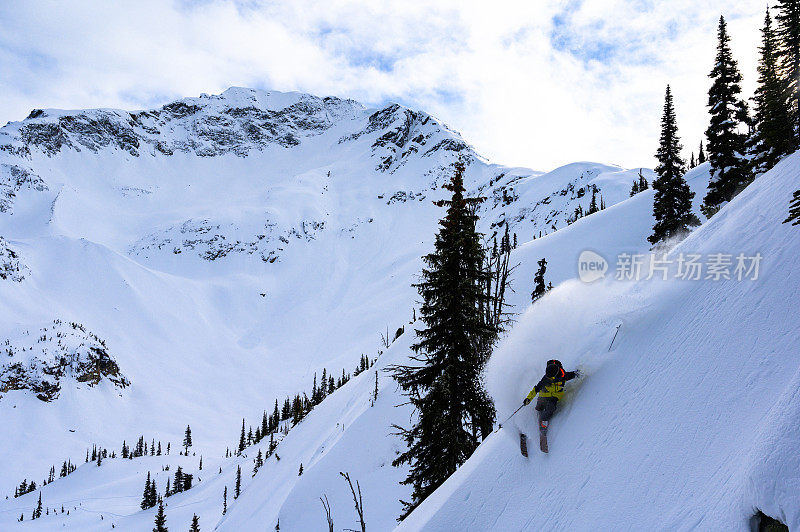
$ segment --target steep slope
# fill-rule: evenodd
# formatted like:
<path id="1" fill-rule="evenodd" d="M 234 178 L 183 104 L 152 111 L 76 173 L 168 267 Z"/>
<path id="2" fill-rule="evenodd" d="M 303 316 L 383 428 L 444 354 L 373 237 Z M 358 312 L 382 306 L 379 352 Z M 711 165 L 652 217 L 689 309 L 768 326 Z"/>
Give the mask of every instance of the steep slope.
<path id="1" fill-rule="evenodd" d="M 318 406 L 301 425 L 309 424 L 307 429 L 290 432 L 278 449 L 281 462 L 268 462 L 220 524 L 220 530 L 244 530 L 256 528 L 266 523 L 269 528 L 280 520 L 281 528 L 289 530 L 313 530 L 325 527 L 325 517 L 319 497 L 327 496 L 332 508 L 332 516 L 337 527 L 353 527 L 356 516 L 348 486 L 338 474 L 341 470 L 360 482 L 363 490 L 366 522 L 369 529 L 386 530 L 393 529 L 401 509 L 398 499 L 410 497 L 410 488 L 396 484 L 408 474 L 406 468 L 393 468 L 390 464 L 400 451 L 402 442 L 391 425 L 408 426 L 411 412 L 395 382 L 381 370 L 389 365 L 408 362 L 409 346 L 414 340 L 412 330 L 421 323 L 405 325 L 405 333 L 380 356 L 374 369 L 356 379 L 353 388 L 340 390 L 346 397 Z M 536 268 L 536 262 L 542 255 L 554 260 L 548 277 L 560 282 L 577 276 L 577 260 L 580 250 L 590 247 L 609 257 L 621 251 L 642 252 L 648 249 L 646 238 L 651 225 L 652 193 L 643 193 L 547 236 L 524 244 L 512 252 L 512 262 L 519 265 L 513 276 L 518 290 L 509 297 L 518 310 L 526 309 L 529 299 L 528 282 Z M 376 369 L 379 377 L 378 401 L 371 407 Z M 302 477 L 296 476 L 299 461 L 305 466 Z M 287 455 L 293 458 L 286 464 L 282 463 Z M 702 183 L 703 168 L 697 171 Z M 444 525 L 441 529 L 459 529 Z"/>
<path id="2" fill-rule="evenodd" d="M 26 524 L 32 528 L 64 525 L 84 529 L 103 529 L 107 524 L 98 517 L 102 514 L 120 528 L 141 529 L 152 523 L 154 510 L 138 511 L 142 487 L 147 472 L 157 473 L 160 492 L 170 472 L 157 471 L 166 464 L 179 465 L 203 480 L 192 490 L 167 500 L 168 525 L 188 524 L 193 513 L 199 514 L 202 526 L 219 526 L 219 530 L 273 529 L 280 519 L 281 530 L 315 530 L 325 527 L 325 516 L 319 497 L 328 497 L 336 527 L 355 527 L 356 517 L 349 488 L 338 472 L 347 472 L 362 488 L 367 526 L 380 531 L 394 528 L 401 506 L 398 499 L 409 497 L 409 489 L 399 484 L 407 470 L 390 466 L 403 444 L 390 425 L 407 425 L 411 413 L 393 380 L 382 370 L 390 364 L 407 362 L 415 324 L 405 323 L 405 332 L 381 355 L 374 366 L 328 397 L 281 441 L 273 455 L 252 479 L 253 460 L 259 449 L 266 451 L 267 441 L 247 449 L 243 456 L 220 460 L 219 455 L 204 454 L 204 472 L 197 471 L 197 458 L 162 457 L 126 460 L 105 460 L 99 468 L 92 463 L 80 466 L 78 472 L 42 488 L 43 499 L 50 508 L 81 501 L 83 511 Z M 646 234 L 651 223 L 652 195 L 643 193 L 538 240 L 522 245 L 513 252 L 513 260 L 521 263 L 514 280 L 523 286 L 527 272 L 533 270 L 541 253 L 564 267 L 552 266 L 548 274 L 558 280 L 575 278 L 577 256 L 573 248 L 581 248 L 581 241 L 609 257 L 621 249 L 640 252 L 647 249 Z M 0 516 L 6 516 L 9 527 L 21 512 L 28 516 L 37 502 L 36 492 L 0 505 Z M 232 500 L 237 466 L 243 471 L 242 497 Z M 529 297 L 527 288 L 511 295 L 518 308 L 525 309 Z M 228 486 L 228 514 L 222 517 L 222 493 Z M 113 499 L 104 497 L 113 478 Z M 377 402 L 373 398 L 377 371 L 379 389 Z M 301 462 L 304 469 L 303 476 L 297 475 Z"/>
<path id="3" fill-rule="evenodd" d="M 480 212 L 489 237 L 509 224 L 521 242 L 563 226 L 576 207 L 588 208 L 590 185 L 596 185 L 608 206 L 623 200 L 637 171 L 583 162 L 544 174 L 486 163 L 460 136 L 426 113 L 394 105 L 371 110 L 349 100 L 234 88 L 220 95 L 183 99 L 153 110 L 134 112 L 115 110 L 39 111 L 0 130 L 0 271 L 9 272 L 0 282 L 0 345 L 6 341 L 20 348 L 0 368 L 0 415 L 11 429 L 0 443 L 0 493 L 11 494 L 23 478 L 41 481 L 50 467 L 68 459 L 81 464 L 87 446 L 94 444 L 118 450 L 141 435 L 177 445 L 187 424 L 193 426 L 197 455 L 221 456 L 236 443 L 242 417 L 255 420 L 277 400 L 309 388 L 315 372 L 349 373 L 362 354 L 376 357 L 380 331 L 393 330 L 410 317 L 416 296 L 411 285 L 432 240 L 440 212 L 433 204 L 458 157 L 468 162 L 468 187 L 490 198 Z M 99 379 L 84 377 L 82 345 L 70 346 L 45 332 L 54 323 L 75 324 L 105 343 L 112 370 Z M 32 363 L 30 378 L 20 379 L 13 365 Z M 50 382 L 54 391 L 37 398 L 36 385 Z M 42 332 L 47 340 L 25 342 Z"/>
<path id="4" fill-rule="evenodd" d="M 794 528 L 800 527 L 800 464 L 797 451 L 800 447 L 800 380 L 796 344 L 800 331 L 795 304 L 800 293 L 800 275 L 794 261 L 800 251 L 796 230 L 782 223 L 786 201 L 800 174 L 800 154 L 792 155 L 757 181 L 670 253 L 674 260 L 682 253 L 763 255 L 758 280 L 654 280 L 635 283 L 607 282 L 596 285 L 564 283 L 526 313 L 489 363 L 487 381 L 502 413 L 509 414 L 542 372 L 544 360 L 556 355 L 569 367 L 582 366 L 588 376 L 576 385 L 550 427 L 550 455 L 533 454 L 526 460 L 518 452 L 517 429 L 535 435 L 537 426 L 529 408 L 484 443 L 470 460 L 400 526 L 399 530 L 589 530 L 622 528 L 672 530 L 748 530 L 757 508 Z M 624 323 L 612 350 L 606 353 L 616 323 Z"/>

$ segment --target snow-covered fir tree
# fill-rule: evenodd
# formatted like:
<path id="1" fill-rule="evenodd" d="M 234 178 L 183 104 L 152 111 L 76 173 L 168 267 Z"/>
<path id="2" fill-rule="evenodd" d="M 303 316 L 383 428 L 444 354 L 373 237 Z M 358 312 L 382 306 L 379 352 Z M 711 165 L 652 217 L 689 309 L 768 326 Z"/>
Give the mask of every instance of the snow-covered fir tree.
<path id="1" fill-rule="evenodd" d="M 494 405 L 480 382 L 481 354 L 476 347 L 492 341 L 497 335 L 496 329 L 488 325 L 480 312 L 486 296 L 482 288 L 486 282 L 487 273 L 483 268 L 485 252 L 476 229 L 476 208 L 483 198 L 467 198 L 463 184 L 464 164 L 459 161 L 447 189 L 452 193 L 451 199 L 436 202 L 448 208 L 435 239 L 435 250 L 423 258 L 426 265 L 416 286 L 423 300 L 419 311 L 426 328 L 417 330 L 418 342 L 413 346 L 419 366 L 393 366 L 394 376 L 417 411 L 416 423 L 409 429 L 400 429 L 408 448 L 394 461 L 392 465 L 410 464 L 410 471 L 403 483 L 413 487 L 411 501 L 403 501 L 404 509 L 399 519 L 404 518 L 466 461 L 479 445 L 478 432 L 488 436 L 494 420 Z"/>
<path id="2" fill-rule="evenodd" d="M 586 214 L 590 215 L 600 211 L 599 210 L 596 198 L 597 192 L 597 187 L 594 185 L 592 185 L 592 195 L 589 207 Z"/>
<path id="3" fill-rule="evenodd" d="M 155 486 L 155 482 L 151 480 L 151 476 L 148 470 L 142 500 L 140 504 L 141 509 L 147 509 L 155 506 L 157 499 Z"/>
<path id="4" fill-rule="evenodd" d="M 658 176 L 653 182 L 654 193 L 653 213 L 655 221 L 652 235 L 647 238 L 652 245 L 670 239 L 679 238 L 687 233 L 690 227 L 699 225 L 700 221 L 691 211 L 694 194 L 690 189 L 683 176 L 685 172 L 685 163 L 680 154 L 682 148 L 678 134 L 673 98 L 669 84 L 666 89 L 664 107 L 661 122 L 660 144 L 655 157 L 659 163 L 655 170 Z"/>
<path id="5" fill-rule="evenodd" d="M 531 294 L 531 302 L 534 303 L 544 295 L 548 291 L 544 278 L 546 271 L 547 263 L 546 258 L 542 258 L 537 262 L 538 268 L 534 278 L 534 288 Z"/>
<path id="6" fill-rule="evenodd" d="M 185 450 L 185 454 L 188 455 L 188 448 L 192 446 L 192 438 L 191 429 L 189 425 L 187 425 L 185 432 L 183 443 L 183 445 Z"/>
<path id="7" fill-rule="evenodd" d="M 777 45 L 769 9 L 767 10 L 762 31 L 762 41 L 759 48 L 760 56 L 758 67 L 759 76 L 758 86 L 752 99 L 754 103 L 753 134 L 749 142 L 752 159 L 751 162 L 753 174 L 757 176 L 772 168 L 781 158 L 794 151 L 796 144 L 789 108 L 789 84 L 780 76 Z"/>
<path id="8" fill-rule="evenodd" d="M 720 17 L 718 29 L 718 41 L 715 65 L 709 76 L 713 81 L 708 93 L 708 106 L 711 117 L 709 126 L 706 132 L 708 158 L 711 164 L 712 178 L 706 195 L 703 201 L 702 211 L 706 217 L 710 217 L 725 203 L 731 200 L 749 182 L 748 163 L 745 157 L 745 149 L 746 135 L 740 131 L 742 124 L 747 121 L 747 110 L 745 102 L 740 98 L 742 77 L 738 69 L 737 62 L 733 59 L 730 47 L 730 39 L 724 17 Z"/>
<path id="9" fill-rule="evenodd" d="M 778 11 L 776 16 L 777 26 L 777 35 L 779 42 L 779 54 L 781 59 L 782 77 L 788 84 L 789 98 L 789 111 L 795 134 L 795 147 L 800 143 L 800 0 L 778 0 L 776 6 Z"/>
<path id="10" fill-rule="evenodd" d="M 793 198 L 790 204 L 790 208 L 789 215 L 783 223 L 790 223 L 793 225 L 800 225 L 800 190 L 794 191 Z"/>
<path id="11" fill-rule="evenodd" d="M 241 491 L 241 468 L 240 464 L 237 468 L 234 491 L 234 499 L 238 499 L 240 495 Z"/>
<path id="12" fill-rule="evenodd" d="M 153 532 L 168 532 L 166 525 L 166 517 L 164 511 L 163 502 L 159 502 L 157 513 L 156 513 L 154 522 L 155 526 L 153 529 Z"/>
<path id="13" fill-rule="evenodd" d="M 246 445 L 246 436 L 245 421 L 243 418 L 242 422 L 242 426 L 239 441 L 238 448 L 238 452 L 240 453 L 245 449 Z"/>

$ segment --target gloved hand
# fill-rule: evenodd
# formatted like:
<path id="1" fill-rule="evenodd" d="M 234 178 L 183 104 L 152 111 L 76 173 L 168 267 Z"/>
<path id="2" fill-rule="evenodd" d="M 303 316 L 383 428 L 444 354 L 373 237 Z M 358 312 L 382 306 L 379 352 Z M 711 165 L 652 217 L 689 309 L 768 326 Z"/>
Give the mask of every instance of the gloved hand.
<path id="1" fill-rule="evenodd" d="M 580 369 L 577 369 L 574 371 L 576 379 L 577 378 L 580 378 L 584 375 L 583 374 Z"/>
<path id="2" fill-rule="evenodd" d="M 523 406 L 527 406 L 531 401 L 530 399 L 526 397 L 523 401 Z"/>

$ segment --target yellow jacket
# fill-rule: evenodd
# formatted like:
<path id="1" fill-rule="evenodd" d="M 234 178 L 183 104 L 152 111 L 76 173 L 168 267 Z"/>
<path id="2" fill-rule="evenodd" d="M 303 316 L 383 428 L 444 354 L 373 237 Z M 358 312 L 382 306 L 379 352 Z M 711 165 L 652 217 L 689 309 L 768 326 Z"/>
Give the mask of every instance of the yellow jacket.
<path id="1" fill-rule="evenodd" d="M 576 377 L 575 372 L 567 372 L 561 369 L 560 374 L 553 378 L 544 376 L 534 388 L 530 392 L 526 398 L 530 402 L 537 394 L 541 397 L 553 397 L 559 400 L 563 398 L 565 382 Z"/>

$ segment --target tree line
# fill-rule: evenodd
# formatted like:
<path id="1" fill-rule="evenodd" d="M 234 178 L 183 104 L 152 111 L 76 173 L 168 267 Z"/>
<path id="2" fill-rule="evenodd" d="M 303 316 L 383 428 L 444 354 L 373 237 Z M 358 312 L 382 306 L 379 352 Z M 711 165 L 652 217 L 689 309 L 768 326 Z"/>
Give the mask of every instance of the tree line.
<path id="1" fill-rule="evenodd" d="M 742 76 L 730 47 L 730 37 L 725 19 L 721 16 L 718 24 L 715 62 L 709 76 L 712 81 L 708 93 L 709 125 L 705 132 L 705 152 L 701 143 L 697 163 L 692 152 L 689 167 L 709 161 L 711 180 L 700 210 L 708 219 L 754 180 L 800 146 L 800 0 L 779 0 L 775 25 L 770 8 L 766 8 L 759 49 L 758 84 L 752 99 L 752 111 L 741 95 Z M 672 89 L 667 85 L 661 124 L 661 135 L 656 157 L 659 163 L 655 170 L 658 176 L 652 184 L 655 190 L 653 211 L 656 222 L 648 240 L 655 245 L 684 236 L 701 221 L 691 211 L 693 194 L 684 178 L 688 165 L 681 155 L 682 146 L 679 138 Z M 800 191 L 796 191 L 792 208 L 800 207 Z M 796 220 L 791 213 L 787 222 Z"/>

